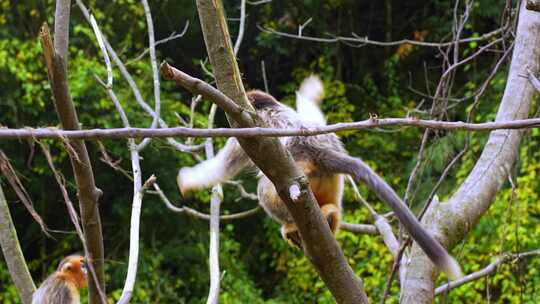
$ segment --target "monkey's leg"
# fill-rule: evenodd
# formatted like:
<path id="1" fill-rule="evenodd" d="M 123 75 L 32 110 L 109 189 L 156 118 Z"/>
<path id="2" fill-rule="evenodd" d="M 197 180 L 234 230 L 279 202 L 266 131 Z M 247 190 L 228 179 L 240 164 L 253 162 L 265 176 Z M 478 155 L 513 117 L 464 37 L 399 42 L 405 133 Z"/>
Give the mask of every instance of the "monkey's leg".
<path id="1" fill-rule="evenodd" d="M 341 218 L 341 210 L 339 210 L 337 206 L 333 204 L 327 204 L 321 207 L 321 212 L 326 219 L 333 234 L 335 235 L 338 229 Z"/>
<path id="2" fill-rule="evenodd" d="M 302 248 L 302 240 L 299 233 L 297 226 L 293 223 L 284 223 L 281 228 L 280 230 L 282 235 L 282 238 L 290 244 L 288 245 L 294 246 L 292 247 Z"/>
<path id="3" fill-rule="evenodd" d="M 376 193 L 378 197 L 392 208 L 395 214 L 411 236 L 420 246 L 435 265 L 441 270 L 446 273 L 449 278 L 454 279 L 462 276 L 461 270 L 459 264 L 453 259 L 442 245 L 430 234 L 424 229 L 413 214 L 401 199 L 388 184 L 360 159 L 351 157 L 344 153 L 333 151 L 321 151 L 319 163 L 327 170 L 332 172 L 349 174 L 357 181 L 362 181 L 368 188 Z"/>
<path id="4" fill-rule="evenodd" d="M 344 183 L 343 174 L 334 174 L 321 176 L 317 176 L 315 171 L 309 179 L 310 186 L 316 198 L 318 203 L 321 208 L 321 212 L 327 220 L 333 234 L 335 235 L 338 229 L 341 218 L 341 204 L 343 193 Z"/>
<path id="5" fill-rule="evenodd" d="M 194 189 L 207 188 L 232 178 L 244 168 L 252 163 L 242 149 L 235 138 L 229 138 L 223 149 L 219 151 L 215 157 L 204 161 L 191 168 L 187 167 L 180 169 L 177 178 L 177 183 L 180 190 L 183 194 L 190 190 Z"/>
<path id="6" fill-rule="evenodd" d="M 290 245 L 302 248 L 301 244 L 302 242 L 296 225 L 295 224 L 293 219 L 285 205 L 279 196 L 273 184 L 268 179 L 265 175 L 259 179 L 257 192 L 258 192 L 259 203 L 268 215 L 278 222 L 282 224 L 281 231 L 282 236 Z"/>

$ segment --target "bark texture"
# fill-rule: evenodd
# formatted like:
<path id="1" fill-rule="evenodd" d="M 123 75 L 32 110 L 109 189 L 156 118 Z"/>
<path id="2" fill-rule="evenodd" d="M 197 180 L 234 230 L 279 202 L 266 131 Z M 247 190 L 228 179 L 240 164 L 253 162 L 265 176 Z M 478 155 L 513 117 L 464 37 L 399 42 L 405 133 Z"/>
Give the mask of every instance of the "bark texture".
<path id="1" fill-rule="evenodd" d="M 32 301 L 32 295 L 36 289 L 23 255 L 17 235 L 3 191 L 0 185 L 0 246 L 11 277 L 16 287 L 23 304 L 30 304 Z"/>
<path id="2" fill-rule="evenodd" d="M 507 179 L 511 168 L 518 155 L 519 146 L 523 131 L 517 130 L 496 130 L 491 133 L 482 154 L 469 175 L 465 181 L 447 203 L 436 203 L 431 206 L 423 221 L 425 225 L 445 247 L 451 248 L 465 237 L 491 205 L 500 187 Z M 527 74 L 528 68 L 537 73 L 540 56 L 540 14 L 525 9 L 525 1 L 521 6 L 512 61 L 504 94 L 496 118 L 497 122 L 527 118 L 535 90 L 526 77 L 519 77 Z M 432 264 L 419 247 L 414 245 L 407 261 L 407 269 L 405 281 L 402 285 L 401 303 L 432 303 L 434 295 L 434 280 L 437 273 Z"/>
<path id="3" fill-rule="evenodd" d="M 352 271 L 321 213 L 309 186 L 307 179 L 299 168 L 295 164 L 290 154 L 276 138 L 256 138 L 250 139 L 238 138 L 242 147 L 254 162 L 274 184 L 281 197 L 286 204 L 296 222 L 305 245 L 305 252 L 334 296 L 338 303 L 368 303 L 367 297 L 364 291 L 362 282 Z M 233 51 L 222 3 L 218 0 L 197 0 L 197 5 L 202 26 L 209 57 L 213 67 L 218 89 L 241 106 L 248 115 L 234 115 L 227 117 L 232 127 L 244 127 L 265 126 L 248 102 Z M 300 196 L 293 200 L 288 191 L 294 184 L 300 188 Z"/>
<path id="4" fill-rule="evenodd" d="M 55 31 L 54 47 L 47 25 L 43 26 L 40 35 L 52 91 L 54 97 L 55 107 L 63 128 L 67 130 L 80 130 L 80 125 L 75 108 L 70 95 L 67 72 L 69 33 L 69 14 L 71 3 L 67 0 L 58 0 L 55 15 Z M 77 187 L 78 197 L 84 234 L 90 255 L 87 259 L 93 266 L 102 291 L 105 292 L 103 261 L 104 254 L 101 224 L 98 206 L 98 202 L 101 192 L 95 185 L 92 167 L 84 140 L 72 140 L 67 143 L 71 146 L 70 159 Z M 101 300 L 94 280 L 89 280 L 89 303 L 97 303 Z"/>

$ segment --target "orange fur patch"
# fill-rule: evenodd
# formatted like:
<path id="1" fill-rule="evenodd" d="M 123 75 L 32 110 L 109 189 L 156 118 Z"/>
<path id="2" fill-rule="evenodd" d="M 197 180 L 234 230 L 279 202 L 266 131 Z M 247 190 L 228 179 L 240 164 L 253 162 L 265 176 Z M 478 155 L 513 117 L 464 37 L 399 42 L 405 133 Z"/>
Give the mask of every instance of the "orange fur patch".
<path id="1" fill-rule="evenodd" d="M 309 179 L 311 189 L 315 196 L 320 207 L 328 204 L 340 205 L 339 204 L 338 190 L 340 186 L 340 179 L 339 175 L 334 175 L 329 177 L 314 177 Z"/>
<path id="2" fill-rule="evenodd" d="M 73 256 L 62 268 L 59 272 L 58 276 L 68 283 L 72 284 L 79 289 L 85 287 L 87 283 L 86 276 L 82 269 L 84 262 L 84 258 L 80 256 Z"/>

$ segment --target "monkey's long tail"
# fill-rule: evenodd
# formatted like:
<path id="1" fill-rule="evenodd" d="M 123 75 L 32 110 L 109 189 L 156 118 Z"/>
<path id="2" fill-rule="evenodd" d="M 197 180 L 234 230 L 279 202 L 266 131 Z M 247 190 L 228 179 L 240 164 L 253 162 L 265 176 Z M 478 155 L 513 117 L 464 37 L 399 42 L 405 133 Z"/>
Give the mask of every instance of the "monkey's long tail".
<path id="1" fill-rule="evenodd" d="M 365 183 L 370 190 L 375 192 L 380 199 L 391 207 L 398 218 L 412 238 L 416 241 L 433 263 L 451 279 L 453 280 L 462 276 L 461 268 L 455 260 L 438 241 L 423 228 L 413 214 L 391 187 L 366 164 L 360 159 L 352 157 L 344 153 L 332 151 L 324 151 L 329 154 L 321 157 L 324 168 L 332 172 L 339 173 L 343 173 L 351 175 L 355 181 Z"/>

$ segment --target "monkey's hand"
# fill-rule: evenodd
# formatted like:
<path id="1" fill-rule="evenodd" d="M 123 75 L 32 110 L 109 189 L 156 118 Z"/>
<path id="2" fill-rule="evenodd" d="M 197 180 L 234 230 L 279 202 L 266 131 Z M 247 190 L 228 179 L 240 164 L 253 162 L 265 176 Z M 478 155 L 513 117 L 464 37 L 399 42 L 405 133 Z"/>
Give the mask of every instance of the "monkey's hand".
<path id="1" fill-rule="evenodd" d="M 192 190 L 196 188 L 191 181 L 191 176 L 195 175 L 194 174 L 193 169 L 188 167 L 185 167 L 180 169 L 177 176 L 177 184 L 182 196 L 186 196 L 187 193 Z"/>

